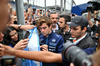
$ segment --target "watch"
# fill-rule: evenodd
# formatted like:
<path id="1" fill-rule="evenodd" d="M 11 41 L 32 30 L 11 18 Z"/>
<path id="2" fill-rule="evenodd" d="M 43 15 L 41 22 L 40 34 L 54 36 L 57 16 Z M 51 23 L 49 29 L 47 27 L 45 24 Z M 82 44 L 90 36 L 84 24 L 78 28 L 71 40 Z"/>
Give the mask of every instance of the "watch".
<path id="1" fill-rule="evenodd" d="M 20 24 L 19 24 L 18 27 L 19 30 L 22 25 Z"/>

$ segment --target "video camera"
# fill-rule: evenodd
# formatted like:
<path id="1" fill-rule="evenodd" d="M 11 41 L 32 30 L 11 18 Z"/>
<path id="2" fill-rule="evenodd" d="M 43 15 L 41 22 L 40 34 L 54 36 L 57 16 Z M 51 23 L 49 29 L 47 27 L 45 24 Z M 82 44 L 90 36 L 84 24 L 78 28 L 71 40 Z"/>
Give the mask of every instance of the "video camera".
<path id="1" fill-rule="evenodd" d="M 90 1 L 87 3 L 92 5 L 90 6 L 88 6 L 86 10 L 89 11 L 91 11 L 93 13 L 95 11 L 100 9 L 100 3 L 95 1 Z"/>
<path id="2" fill-rule="evenodd" d="M 87 55 L 83 50 L 78 47 L 74 45 L 73 44 L 71 41 L 66 41 L 68 42 L 64 44 L 64 47 L 62 51 L 62 54 L 64 57 L 66 59 L 70 62 L 74 63 L 75 66 L 92 66 L 91 58 L 90 57 L 92 56 Z"/>
<path id="3" fill-rule="evenodd" d="M 15 56 L 5 56 L 1 57 L 1 66 L 11 66 L 15 65 Z"/>

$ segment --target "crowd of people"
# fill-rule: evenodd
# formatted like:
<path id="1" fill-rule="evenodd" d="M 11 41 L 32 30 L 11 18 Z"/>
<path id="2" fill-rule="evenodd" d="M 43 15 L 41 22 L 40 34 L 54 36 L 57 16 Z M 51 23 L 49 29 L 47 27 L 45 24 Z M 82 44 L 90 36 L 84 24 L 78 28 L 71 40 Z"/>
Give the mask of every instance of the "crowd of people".
<path id="1" fill-rule="evenodd" d="M 17 20 L 16 11 L 13 11 L 13 10 L 10 4 L 7 3 L 7 0 L 0 0 L 0 44 L 0 56 L 9 55 L 13 55 L 19 58 L 19 59 L 16 60 L 16 66 L 21 66 L 21 63 L 17 62 L 19 61 L 21 62 L 20 58 L 22 58 L 39 61 L 42 62 L 42 66 L 74 66 L 74 64 L 66 59 L 62 56 L 61 52 L 63 48 L 63 46 L 67 41 L 71 41 L 73 44 L 74 45 L 80 48 L 89 55 L 92 54 L 93 54 L 92 60 L 93 62 L 93 66 L 100 66 L 100 62 L 99 58 L 100 52 L 99 53 L 100 45 L 99 37 L 100 33 L 99 31 L 100 29 L 100 17 L 97 17 L 96 15 L 97 11 L 94 11 L 93 18 L 93 20 L 91 20 L 91 11 L 88 11 L 88 12 L 87 16 L 69 15 L 65 13 L 66 14 L 61 14 L 55 10 L 51 11 L 47 10 L 45 15 L 44 10 L 40 9 L 32 9 L 30 5 L 27 10 L 24 11 L 25 21 L 25 25 L 18 25 Z M 30 29 L 34 29 L 32 28 L 37 27 L 38 29 L 40 44 L 41 51 L 21 51 L 26 48 L 29 40 L 27 37 L 27 39 L 23 39 L 19 40 L 18 36 L 20 32 L 18 31 L 20 30 L 24 30 L 26 31 Z"/>

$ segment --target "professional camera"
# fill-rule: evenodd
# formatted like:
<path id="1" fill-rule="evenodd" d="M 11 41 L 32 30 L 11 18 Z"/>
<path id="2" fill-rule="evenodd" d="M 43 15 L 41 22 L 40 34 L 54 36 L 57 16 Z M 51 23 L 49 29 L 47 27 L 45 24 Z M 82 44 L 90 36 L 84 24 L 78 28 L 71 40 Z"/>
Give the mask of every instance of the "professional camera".
<path id="1" fill-rule="evenodd" d="M 86 10 L 89 11 L 94 12 L 95 10 L 99 10 L 100 8 L 100 3 L 96 1 L 90 1 L 87 3 L 92 5 L 90 6 L 88 6 Z"/>
<path id="2" fill-rule="evenodd" d="M 1 57 L 1 66 L 11 66 L 15 65 L 15 56 L 5 56 Z"/>
<path id="3" fill-rule="evenodd" d="M 63 55 L 66 60 L 67 58 L 67 61 L 74 63 L 75 66 L 91 66 L 92 64 L 90 57 L 92 56 L 88 56 L 83 50 L 78 47 L 74 45 L 73 44 L 71 41 L 66 41 L 68 42 L 64 44 L 64 49 L 62 51 L 62 55 Z"/>

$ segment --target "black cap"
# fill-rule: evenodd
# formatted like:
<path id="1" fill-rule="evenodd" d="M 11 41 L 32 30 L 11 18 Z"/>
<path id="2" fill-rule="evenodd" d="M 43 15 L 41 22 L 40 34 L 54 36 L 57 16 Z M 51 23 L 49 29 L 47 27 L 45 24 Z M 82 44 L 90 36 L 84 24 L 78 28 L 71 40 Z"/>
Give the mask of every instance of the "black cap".
<path id="1" fill-rule="evenodd" d="M 85 17 L 79 16 L 77 16 L 73 18 L 72 21 L 67 23 L 69 26 L 73 27 L 82 26 L 87 27 L 88 23 L 88 21 Z"/>
<path id="2" fill-rule="evenodd" d="M 94 20 L 100 21 L 100 17 L 96 17 L 98 18 L 94 18 Z"/>

